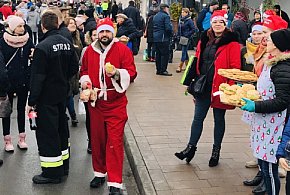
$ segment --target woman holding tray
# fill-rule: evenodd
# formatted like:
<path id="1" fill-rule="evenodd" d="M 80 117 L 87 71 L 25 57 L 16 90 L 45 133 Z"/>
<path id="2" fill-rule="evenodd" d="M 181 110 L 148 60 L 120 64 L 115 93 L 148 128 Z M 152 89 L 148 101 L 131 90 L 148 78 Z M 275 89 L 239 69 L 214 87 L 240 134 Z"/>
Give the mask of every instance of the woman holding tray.
<path id="1" fill-rule="evenodd" d="M 213 167 L 218 165 L 221 147 L 221 145 L 225 130 L 225 114 L 227 109 L 233 109 L 233 106 L 226 105 L 221 103 L 219 96 L 212 95 L 219 90 L 219 84 L 224 83 L 234 84 L 234 81 L 233 81 L 217 74 L 219 69 L 240 69 L 241 65 L 240 56 L 240 46 L 238 42 L 238 35 L 232 32 L 225 27 L 227 26 L 226 13 L 224 10 L 216 10 L 211 17 L 211 28 L 203 33 L 197 47 L 196 57 L 191 66 L 190 70 L 185 79 L 184 84 L 189 86 L 193 79 L 197 80 L 198 77 L 206 76 L 206 80 L 205 89 L 202 93 L 194 94 L 195 110 L 194 116 L 191 128 L 191 135 L 187 147 L 180 152 L 175 153 L 175 155 L 178 159 L 182 160 L 186 158 L 186 162 L 189 163 L 194 156 L 197 148 L 197 144 L 202 133 L 204 119 L 206 118 L 209 108 L 212 107 L 214 115 L 214 142 L 211 157 L 209 161 L 209 166 Z"/>
<path id="2" fill-rule="evenodd" d="M 280 185 L 278 171 L 278 167 L 276 153 L 278 146 L 281 141 L 283 131 L 285 123 L 285 119 L 289 116 L 290 108 L 290 47 L 289 43 L 290 39 L 290 31 L 285 29 L 281 30 L 273 31 L 267 39 L 267 52 L 269 55 L 264 63 L 257 84 L 257 90 L 259 91 L 263 101 L 252 101 L 248 99 L 243 99 L 246 103 L 241 109 L 251 112 L 255 112 L 251 121 L 251 147 L 254 155 L 258 160 L 266 187 L 266 191 L 268 195 L 279 195 Z M 283 26 L 287 27 L 287 23 L 278 17 L 273 16 L 265 20 L 265 23 L 275 20 L 280 20 L 281 27 Z"/>

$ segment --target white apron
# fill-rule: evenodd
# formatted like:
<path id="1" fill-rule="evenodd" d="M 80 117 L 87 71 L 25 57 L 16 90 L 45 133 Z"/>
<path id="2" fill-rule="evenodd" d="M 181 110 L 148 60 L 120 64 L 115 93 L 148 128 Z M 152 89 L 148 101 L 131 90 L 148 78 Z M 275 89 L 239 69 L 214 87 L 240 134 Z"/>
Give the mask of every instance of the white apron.
<path id="1" fill-rule="evenodd" d="M 285 111 L 274 113 L 265 114 L 259 113 L 253 113 L 251 125 L 251 146 L 254 156 L 259 159 L 272 163 L 277 163 L 276 155 L 277 149 L 282 137 L 282 133 L 284 128 L 286 115 L 286 109 Z M 264 65 L 263 69 L 259 78 L 257 82 L 257 88 L 263 100 L 269 100 L 275 98 L 275 87 L 270 77 L 271 66 Z"/>

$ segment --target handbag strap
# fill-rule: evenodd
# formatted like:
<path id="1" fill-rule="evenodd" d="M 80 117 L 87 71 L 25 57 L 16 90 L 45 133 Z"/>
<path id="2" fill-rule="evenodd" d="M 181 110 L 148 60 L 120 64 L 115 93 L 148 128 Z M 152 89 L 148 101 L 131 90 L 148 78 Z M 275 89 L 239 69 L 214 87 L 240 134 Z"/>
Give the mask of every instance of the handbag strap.
<path id="1" fill-rule="evenodd" d="M 207 76 L 207 75 L 212 67 L 213 67 L 215 61 L 221 52 L 220 50 L 220 52 L 216 54 L 214 59 L 207 71 L 205 75 Z"/>
<path id="2" fill-rule="evenodd" d="M 10 59 L 6 64 L 5 67 L 7 67 L 13 59 L 17 53 L 19 49 L 18 47 L 17 49 Z"/>

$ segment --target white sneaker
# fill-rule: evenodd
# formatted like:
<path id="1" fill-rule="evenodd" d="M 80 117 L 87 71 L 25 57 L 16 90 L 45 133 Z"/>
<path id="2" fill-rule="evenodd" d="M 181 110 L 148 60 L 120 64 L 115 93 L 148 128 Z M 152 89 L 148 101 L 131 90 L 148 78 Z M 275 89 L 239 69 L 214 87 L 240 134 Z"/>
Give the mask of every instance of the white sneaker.
<path id="1" fill-rule="evenodd" d="M 246 162 L 245 167 L 248 168 L 258 168 L 258 165 L 257 160 L 254 160 Z"/>
<path id="2" fill-rule="evenodd" d="M 278 169 L 279 177 L 281 178 L 285 178 L 287 173 L 286 170 L 282 169 L 284 168 L 279 167 Z"/>

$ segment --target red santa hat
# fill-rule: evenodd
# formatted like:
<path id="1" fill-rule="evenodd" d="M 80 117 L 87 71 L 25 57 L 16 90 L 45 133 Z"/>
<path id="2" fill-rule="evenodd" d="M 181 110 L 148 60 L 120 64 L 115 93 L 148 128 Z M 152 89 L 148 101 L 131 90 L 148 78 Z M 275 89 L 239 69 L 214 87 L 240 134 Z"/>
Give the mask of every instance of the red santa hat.
<path id="1" fill-rule="evenodd" d="M 98 22 L 97 26 L 96 30 L 97 28 L 97 35 L 100 31 L 107 30 L 111 32 L 114 33 L 114 28 L 112 20 L 109 18 L 103 18 L 105 19 L 100 19 Z"/>
<path id="2" fill-rule="evenodd" d="M 272 15 L 276 15 L 276 12 L 273 10 L 266 10 L 263 14 L 263 18 L 265 19 Z"/>
<path id="3" fill-rule="evenodd" d="M 280 17 L 276 15 L 271 15 L 267 18 L 265 18 L 263 25 L 264 26 L 274 31 L 277 30 L 282 29 L 286 29 L 288 27 L 288 23 Z"/>
<path id="4" fill-rule="evenodd" d="M 211 23 L 214 21 L 218 20 L 222 20 L 223 21 L 227 24 L 227 20 L 228 16 L 226 11 L 224 10 L 215 10 L 212 15 L 211 18 Z"/>

